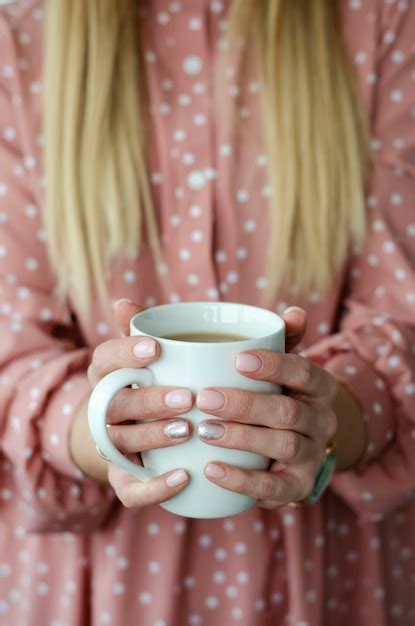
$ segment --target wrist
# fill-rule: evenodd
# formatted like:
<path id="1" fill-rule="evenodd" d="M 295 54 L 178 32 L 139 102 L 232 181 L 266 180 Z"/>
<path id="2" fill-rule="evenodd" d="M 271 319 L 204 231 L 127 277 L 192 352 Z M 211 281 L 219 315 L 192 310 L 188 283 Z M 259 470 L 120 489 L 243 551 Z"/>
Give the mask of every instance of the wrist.
<path id="1" fill-rule="evenodd" d="M 71 457 L 75 465 L 87 476 L 100 482 L 108 483 L 108 462 L 100 456 L 96 449 L 96 446 L 89 429 L 87 415 L 88 405 L 90 394 L 88 394 L 80 404 L 73 420 L 69 433 L 69 439 L 68 444 Z"/>
<path id="2" fill-rule="evenodd" d="M 335 437 L 337 446 L 336 455 L 336 472 L 344 471 L 351 468 L 356 465 L 363 455 L 366 448 L 366 431 L 363 408 L 358 400 L 347 387 L 344 383 L 338 382 L 338 391 L 333 403 L 333 409 L 337 418 L 337 431 Z"/>

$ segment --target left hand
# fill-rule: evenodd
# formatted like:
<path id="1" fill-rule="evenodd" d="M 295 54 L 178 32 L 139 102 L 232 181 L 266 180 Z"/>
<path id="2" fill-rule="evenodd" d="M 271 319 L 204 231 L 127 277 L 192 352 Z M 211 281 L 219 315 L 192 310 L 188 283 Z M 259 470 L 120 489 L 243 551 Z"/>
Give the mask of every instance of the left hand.
<path id="1" fill-rule="evenodd" d="M 327 371 L 303 357 L 285 352 L 281 354 L 264 350 L 251 350 L 238 356 L 237 367 L 241 374 L 250 378 L 276 383 L 287 389 L 285 394 L 257 393 L 231 388 L 212 388 L 203 390 L 197 395 L 196 404 L 201 411 L 217 416 L 219 420 L 205 420 L 199 427 L 199 437 L 208 444 L 258 453 L 272 459 L 268 471 L 246 470 L 221 462 L 209 463 L 205 469 L 206 476 L 215 483 L 226 489 L 256 498 L 260 507 L 274 509 L 309 496 L 325 455 L 326 444 L 337 432 L 337 420 L 332 405 L 338 391 L 338 383 Z M 286 326 L 286 351 L 291 350 L 303 337 L 306 324 L 306 313 L 297 307 L 286 311 L 284 315 Z M 222 470 L 223 477 L 214 477 L 206 472 L 213 466 Z M 218 426 L 207 433 L 203 425 L 213 423 Z M 201 433 L 210 434 L 210 438 L 203 437 Z"/>

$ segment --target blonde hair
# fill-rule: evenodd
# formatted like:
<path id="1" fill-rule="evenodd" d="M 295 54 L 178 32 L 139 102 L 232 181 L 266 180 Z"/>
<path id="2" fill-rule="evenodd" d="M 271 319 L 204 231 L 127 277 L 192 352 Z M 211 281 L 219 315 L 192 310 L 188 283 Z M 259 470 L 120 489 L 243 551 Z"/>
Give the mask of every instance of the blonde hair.
<path id="1" fill-rule="evenodd" d="M 57 278 L 57 292 L 63 297 L 73 288 L 83 309 L 88 310 L 92 283 L 102 303 L 107 301 L 106 281 L 111 262 L 122 254 L 137 257 L 145 233 L 159 267 L 163 259 L 152 202 L 146 160 L 145 80 L 138 31 L 136 0 L 46 0 L 45 57 L 46 90 L 44 112 L 47 209 L 45 214 L 50 262 Z M 361 241 L 365 231 L 365 205 L 364 194 L 368 160 L 367 122 L 358 97 L 355 77 L 349 65 L 342 38 L 338 3 L 331 0 L 234 0 L 229 17 L 229 43 L 241 38 L 245 43 L 241 56 L 241 68 L 254 56 L 262 82 L 264 138 L 268 154 L 268 174 L 274 191 L 270 199 L 271 227 L 268 257 L 270 298 L 280 288 L 293 283 L 302 292 L 327 289 L 345 260 L 351 246 Z"/>

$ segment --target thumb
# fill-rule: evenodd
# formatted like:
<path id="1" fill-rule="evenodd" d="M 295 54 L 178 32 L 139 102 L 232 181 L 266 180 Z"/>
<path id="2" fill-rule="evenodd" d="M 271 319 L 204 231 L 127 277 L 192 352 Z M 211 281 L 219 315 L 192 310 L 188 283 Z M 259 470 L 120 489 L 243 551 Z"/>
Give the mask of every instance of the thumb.
<path id="1" fill-rule="evenodd" d="M 299 344 L 305 335 L 307 323 L 307 317 L 306 312 L 302 308 L 295 306 L 286 309 L 282 315 L 286 326 L 286 352 L 289 352 Z"/>
<path id="2" fill-rule="evenodd" d="M 133 316 L 138 313 L 144 310 L 145 307 L 137 304 L 126 298 L 117 301 L 114 305 L 114 315 L 115 321 L 119 328 L 122 333 L 126 336 L 130 336 L 130 321 Z"/>

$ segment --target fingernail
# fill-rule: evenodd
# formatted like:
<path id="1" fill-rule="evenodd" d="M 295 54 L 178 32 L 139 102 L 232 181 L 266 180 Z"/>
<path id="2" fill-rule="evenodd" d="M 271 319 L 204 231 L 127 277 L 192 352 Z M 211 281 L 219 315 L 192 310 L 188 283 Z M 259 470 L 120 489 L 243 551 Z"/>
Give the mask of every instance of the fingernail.
<path id="1" fill-rule="evenodd" d="M 203 421 L 199 423 L 197 428 L 198 436 L 207 439 L 212 439 L 216 440 L 222 438 L 225 432 L 225 428 L 220 424 L 206 421 Z"/>
<path id="2" fill-rule="evenodd" d="M 183 483 L 187 481 L 188 480 L 188 476 L 185 470 L 181 469 L 179 469 L 168 475 L 166 479 L 165 479 L 167 486 L 172 487 L 174 487 Z"/>
<path id="3" fill-rule="evenodd" d="M 236 361 L 236 365 L 237 369 L 247 372 L 254 372 L 260 369 L 262 362 L 260 358 L 254 355 L 248 354 L 238 354 Z"/>
<path id="4" fill-rule="evenodd" d="M 122 298 L 116 301 L 115 301 L 113 305 L 114 309 L 118 307 L 120 304 L 125 302 L 126 303 L 133 304 L 133 303 L 130 299 L 126 298 Z"/>
<path id="5" fill-rule="evenodd" d="M 209 390 L 203 390 L 198 393 L 196 400 L 196 404 L 198 408 L 203 409 L 213 410 L 217 410 L 223 407 L 225 403 L 225 398 L 223 394 L 217 391 Z"/>
<path id="6" fill-rule="evenodd" d="M 210 463 L 206 466 L 205 471 L 206 475 L 212 478 L 218 478 L 216 479 L 224 478 L 226 475 L 226 471 L 222 466 L 212 463 Z"/>
<path id="7" fill-rule="evenodd" d="M 164 428 L 165 435 L 171 438 L 180 438 L 185 437 L 189 435 L 189 425 L 187 421 L 183 420 L 173 420 L 168 422 Z"/>
<path id="8" fill-rule="evenodd" d="M 288 312 L 294 311 L 299 312 L 304 314 L 306 313 L 304 309 L 298 306 L 291 306 L 287 308 L 286 308 L 283 313 L 285 314 Z"/>
<path id="9" fill-rule="evenodd" d="M 190 390 L 186 389 L 176 389 L 167 393 L 164 399 L 165 404 L 170 408 L 177 409 L 185 408 L 191 406 L 192 402 L 192 395 Z"/>
<path id="10" fill-rule="evenodd" d="M 156 352 L 156 342 L 151 338 L 141 339 L 134 347 L 133 350 L 134 355 L 139 358 L 149 358 L 155 356 Z"/>

